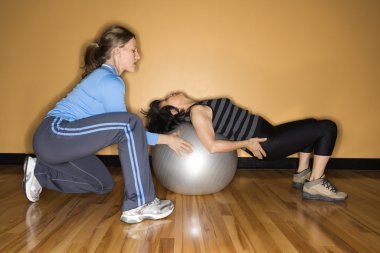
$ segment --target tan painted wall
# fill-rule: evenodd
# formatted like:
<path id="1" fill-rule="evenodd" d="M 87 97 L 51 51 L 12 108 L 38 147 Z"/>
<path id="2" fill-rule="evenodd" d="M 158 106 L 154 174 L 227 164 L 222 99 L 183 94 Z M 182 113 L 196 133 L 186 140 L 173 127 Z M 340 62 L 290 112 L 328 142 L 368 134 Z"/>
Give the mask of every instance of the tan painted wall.
<path id="1" fill-rule="evenodd" d="M 0 0 L 1 59 L 0 68 L 0 153 L 17 153 L 32 152 L 31 137 L 34 130 L 47 111 L 78 81 L 80 75 L 81 55 L 85 46 L 105 25 L 115 22 L 128 25 L 138 35 L 142 56 L 138 72 L 124 76 L 127 84 L 127 101 L 130 111 L 138 112 L 140 108 L 145 107 L 152 98 L 165 95 L 170 90 L 181 89 L 196 97 L 210 97 L 227 95 L 254 112 L 265 115 L 273 124 L 305 117 L 328 117 L 338 122 L 340 133 L 334 157 L 371 158 L 380 158 L 380 119 L 379 115 L 380 101 L 380 1 L 374 0 L 289 1 L 277 0 L 254 1 L 246 0 L 203 0 L 183 1 L 179 0 L 97 1 Z M 116 148 L 107 148 L 102 154 L 116 154 Z"/>

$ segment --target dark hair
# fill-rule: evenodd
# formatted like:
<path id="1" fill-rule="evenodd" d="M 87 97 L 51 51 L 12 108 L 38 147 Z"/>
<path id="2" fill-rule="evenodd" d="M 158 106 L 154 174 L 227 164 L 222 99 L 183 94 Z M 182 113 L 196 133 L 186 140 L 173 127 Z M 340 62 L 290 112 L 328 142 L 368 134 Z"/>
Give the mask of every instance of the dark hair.
<path id="1" fill-rule="evenodd" d="M 110 58 L 112 49 L 123 45 L 133 38 L 135 38 L 134 34 L 124 27 L 116 25 L 112 25 L 103 32 L 100 37 L 95 43 L 91 43 L 86 49 L 84 57 L 84 62 L 82 78 L 86 77 L 86 76 L 92 72 Z"/>
<path id="2" fill-rule="evenodd" d="M 177 125 L 185 121 L 185 112 L 183 109 L 181 110 L 173 106 L 168 105 L 161 108 L 159 106 L 161 100 L 155 100 L 150 103 L 148 111 L 141 110 L 147 119 L 147 126 L 148 131 L 156 133 L 166 133 L 171 131 L 175 129 Z M 178 113 L 172 114 L 172 113 L 173 110 Z"/>

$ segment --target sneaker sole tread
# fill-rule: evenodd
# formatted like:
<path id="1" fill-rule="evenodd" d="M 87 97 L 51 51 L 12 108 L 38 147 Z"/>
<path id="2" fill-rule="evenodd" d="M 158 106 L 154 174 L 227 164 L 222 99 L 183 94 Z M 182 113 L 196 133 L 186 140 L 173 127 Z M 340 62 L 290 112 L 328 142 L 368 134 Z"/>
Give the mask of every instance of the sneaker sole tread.
<path id="1" fill-rule="evenodd" d="M 28 183 L 27 181 L 26 183 L 27 170 L 30 156 L 29 158 L 28 155 L 25 159 L 24 164 L 23 171 L 24 169 L 24 176 L 22 184 L 24 192 L 28 200 L 33 203 L 38 201 L 38 199 L 34 199 L 27 191 L 26 189 L 30 186 L 32 179 L 34 176 L 34 170 L 32 174 L 31 173 L 31 178 Z"/>
<path id="2" fill-rule="evenodd" d="M 146 219 L 148 219 L 155 220 L 164 218 L 168 216 L 174 211 L 174 206 L 173 209 L 165 213 L 159 215 L 149 214 L 144 215 L 128 216 L 122 216 L 121 215 L 120 220 L 129 224 L 139 223 L 140 222 Z"/>
<path id="3" fill-rule="evenodd" d="M 293 188 L 302 189 L 304 184 L 305 183 L 301 183 L 293 182 L 292 185 Z"/>
<path id="4" fill-rule="evenodd" d="M 303 191 L 302 197 L 305 199 L 316 200 L 320 200 L 332 202 L 342 202 L 346 200 L 347 199 L 347 195 L 345 198 L 339 199 L 332 198 L 320 195 L 311 194 L 304 192 Z"/>

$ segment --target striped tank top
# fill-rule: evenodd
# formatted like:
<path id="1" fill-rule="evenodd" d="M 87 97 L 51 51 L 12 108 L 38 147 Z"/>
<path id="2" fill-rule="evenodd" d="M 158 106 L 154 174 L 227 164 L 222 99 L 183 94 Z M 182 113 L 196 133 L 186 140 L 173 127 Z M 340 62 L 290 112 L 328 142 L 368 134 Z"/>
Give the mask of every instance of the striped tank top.
<path id="1" fill-rule="evenodd" d="M 259 117 L 260 116 L 251 114 L 249 111 L 241 108 L 232 103 L 230 99 L 226 98 L 221 98 L 217 99 L 202 100 L 191 106 L 197 105 L 204 105 L 209 106 L 212 110 L 212 122 L 215 133 L 222 135 L 227 139 L 233 141 L 245 140 L 253 137 L 256 129 Z M 185 117 L 185 122 L 190 122 L 190 117 L 191 107 L 187 111 Z"/>

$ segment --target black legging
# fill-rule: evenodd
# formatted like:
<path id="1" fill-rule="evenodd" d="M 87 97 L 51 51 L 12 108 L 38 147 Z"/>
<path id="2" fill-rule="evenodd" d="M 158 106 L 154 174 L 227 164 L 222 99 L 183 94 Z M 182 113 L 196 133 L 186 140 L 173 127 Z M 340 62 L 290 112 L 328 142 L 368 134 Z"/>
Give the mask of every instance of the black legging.
<path id="1" fill-rule="evenodd" d="M 261 144 L 267 155 L 265 159 L 273 160 L 274 159 L 284 158 L 294 153 L 301 152 L 309 153 L 314 152 L 315 155 L 330 156 L 334 148 L 335 142 L 337 135 L 337 128 L 335 123 L 330 120 L 326 120 L 306 119 L 282 124 L 277 126 L 273 126 L 266 120 L 260 117 L 258 123 L 256 131 L 254 135 L 255 137 L 268 138 L 266 142 L 261 143 Z"/>

